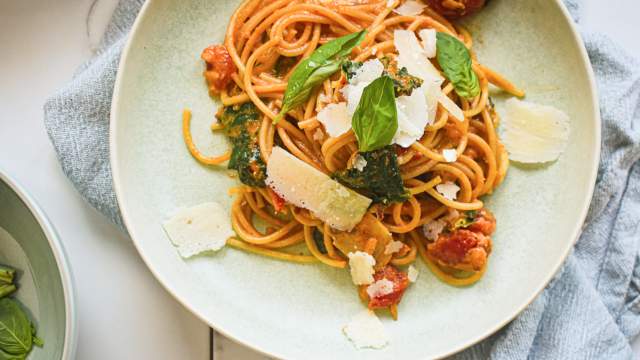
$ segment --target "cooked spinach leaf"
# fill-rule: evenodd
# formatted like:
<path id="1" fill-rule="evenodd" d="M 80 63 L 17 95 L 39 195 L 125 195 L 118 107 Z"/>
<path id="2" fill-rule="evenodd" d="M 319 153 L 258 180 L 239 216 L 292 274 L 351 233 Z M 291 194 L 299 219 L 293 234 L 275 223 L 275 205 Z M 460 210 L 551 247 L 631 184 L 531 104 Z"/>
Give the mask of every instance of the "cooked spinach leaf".
<path id="1" fill-rule="evenodd" d="M 380 149 L 372 151 L 360 153 L 367 163 L 361 171 L 355 168 L 348 169 L 334 173 L 332 177 L 344 185 L 353 189 L 372 199 L 374 203 L 388 204 L 394 202 L 400 202 L 405 201 L 408 197 L 408 193 L 403 184 L 398 163 L 396 154 L 393 146 L 387 146 Z"/>
<path id="2" fill-rule="evenodd" d="M 217 117 L 223 125 L 225 133 L 232 142 L 232 153 L 227 168 L 237 170 L 241 182 L 249 186 L 264 187 L 266 176 L 266 165 L 261 157 L 258 140 L 258 135 L 261 122 L 260 117 L 260 113 L 253 103 L 249 102 L 246 103 L 223 107 L 218 113 Z"/>
<path id="3" fill-rule="evenodd" d="M 327 254 L 327 250 L 325 245 L 324 242 L 324 236 L 321 231 L 314 227 L 313 233 L 312 233 L 315 244 L 319 251 L 324 254 Z"/>

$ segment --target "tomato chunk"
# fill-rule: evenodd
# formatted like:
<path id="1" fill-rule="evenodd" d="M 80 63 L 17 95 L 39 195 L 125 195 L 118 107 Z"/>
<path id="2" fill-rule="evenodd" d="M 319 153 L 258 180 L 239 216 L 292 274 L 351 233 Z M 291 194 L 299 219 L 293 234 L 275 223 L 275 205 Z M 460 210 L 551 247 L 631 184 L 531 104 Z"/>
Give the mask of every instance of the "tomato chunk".
<path id="1" fill-rule="evenodd" d="M 449 233 L 441 234 L 435 242 L 427 246 L 427 253 L 440 264 L 461 270 L 470 271 L 479 271 L 485 266 L 491 249 L 491 239 L 480 232 L 476 232 L 465 229 L 459 229 Z"/>
<path id="2" fill-rule="evenodd" d="M 272 202 L 273 207 L 275 211 L 275 212 L 279 213 L 283 209 L 285 204 L 285 200 L 281 197 L 274 191 L 271 188 L 267 187 L 267 191 L 269 192 Z"/>
<path id="3" fill-rule="evenodd" d="M 205 61 L 207 68 L 204 73 L 204 76 L 208 83 L 210 92 L 216 95 L 226 88 L 232 79 L 232 75 L 237 71 L 236 67 L 228 51 L 224 45 L 211 45 L 204 49 L 200 57 Z"/>
<path id="4" fill-rule="evenodd" d="M 388 265 L 374 273 L 374 277 L 375 281 L 385 279 L 393 283 L 393 291 L 387 294 L 375 297 L 369 299 L 368 308 L 373 309 L 386 308 L 392 305 L 400 303 L 402 297 L 409 284 L 408 277 L 406 273 L 400 271 L 393 266 Z"/>

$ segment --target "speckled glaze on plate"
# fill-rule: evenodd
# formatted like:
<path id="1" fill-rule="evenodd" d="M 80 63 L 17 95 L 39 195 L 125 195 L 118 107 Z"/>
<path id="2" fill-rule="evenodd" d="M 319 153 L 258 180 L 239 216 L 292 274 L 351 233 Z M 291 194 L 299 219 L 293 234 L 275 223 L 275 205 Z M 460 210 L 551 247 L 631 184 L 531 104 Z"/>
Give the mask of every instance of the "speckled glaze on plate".
<path id="1" fill-rule="evenodd" d="M 0 168 L 0 264 L 8 265 L 17 269 L 18 290 L 15 294 L 36 325 L 38 337 L 44 340 L 44 347 L 34 347 L 27 359 L 32 360 L 68 360 L 75 359 L 77 328 L 71 273 L 61 244 L 52 226 L 34 201 L 17 183 L 4 174 Z"/>
<path id="2" fill-rule="evenodd" d="M 441 284 L 419 261 L 420 278 L 405 294 L 399 309 L 399 321 L 382 317 L 392 341 L 384 350 L 356 350 L 340 331 L 343 325 L 362 308 L 347 271 L 316 265 L 299 265 L 277 261 L 231 249 L 185 261 L 180 258 L 161 228 L 161 222 L 176 208 L 213 200 L 230 205 L 227 188 L 235 184 L 224 169 L 204 168 L 189 156 L 181 137 L 181 109 L 192 108 L 194 140 L 207 153 L 222 153 L 229 145 L 220 134 L 212 134 L 208 127 L 218 105 L 209 98 L 202 76 L 203 65 L 198 55 L 205 46 L 222 41 L 228 19 L 240 1 L 152 0 L 146 3 L 136 22 L 121 61 L 112 104 L 111 153 L 115 187 L 125 222 L 137 248 L 154 275 L 181 303 L 220 332 L 262 352 L 281 358 L 438 358 L 463 349 L 498 330 L 527 306 L 555 274 L 579 234 L 592 194 L 599 156 L 600 124 L 594 79 L 586 53 L 563 5 L 557 0 L 493 0 L 481 14 L 465 22 L 474 35 L 479 60 L 504 74 L 527 91 L 527 100 L 554 105 L 570 114 L 572 129 L 569 148 L 555 164 L 537 168 L 511 167 L 504 183 L 493 195 L 484 199 L 499 221 L 487 275 L 473 287 L 462 289 Z M 499 109 L 506 97 L 494 94 Z"/>

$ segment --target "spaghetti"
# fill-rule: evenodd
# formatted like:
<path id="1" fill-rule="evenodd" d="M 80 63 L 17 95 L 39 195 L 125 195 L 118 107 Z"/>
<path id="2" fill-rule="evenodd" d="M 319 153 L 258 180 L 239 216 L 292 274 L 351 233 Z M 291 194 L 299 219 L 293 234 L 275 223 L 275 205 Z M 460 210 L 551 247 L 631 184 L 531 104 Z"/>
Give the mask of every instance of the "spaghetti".
<path id="1" fill-rule="evenodd" d="M 489 99 L 489 83 L 517 96 L 524 93 L 496 72 L 478 63 L 471 47 L 472 39 L 468 32 L 428 7 L 420 14 L 408 16 L 392 12 L 402 1 L 332 0 L 245 0 L 232 16 L 225 35 L 224 46 L 211 47 L 202 54 L 207 66 L 205 75 L 212 93 L 219 94 L 225 108 L 251 103 L 257 110 L 253 127 L 246 130 L 246 141 L 254 141 L 259 151 L 249 166 L 254 173 L 263 171 L 276 144 L 316 169 L 330 175 L 353 167 L 358 155 L 358 141 L 352 130 L 337 137 L 330 137 L 316 116 L 328 103 L 336 103 L 344 99 L 341 91 L 347 83 L 344 73 L 339 71 L 319 85 L 304 104 L 292 110 L 275 124 L 273 122 L 283 105 L 283 96 L 296 65 L 309 56 L 321 45 L 341 36 L 367 29 L 367 36 L 350 54 L 351 61 L 364 61 L 373 58 L 394 60 L 397 55 L 393 40 L 395 30 L 409 30 L 417 33 L 423 29 L 433 29 L 456 37 L 468 48 L 480 87 L 480 93 L 470 100 L 457 95 L 451 82 L 444 81 L 441 91 L 463 110 L 464 121 L 457 120 L 440 104 L 437 109 L 436 120 L 425 128 L 423 136 L 407 148 L 393 145 L 402 184 L 407 191 L 403 200 L 371 205 L 365 216 L 382 225 L 391 240 L 403 245 L 386 260 L 390 267 L 410 265 L 420 256 L 439 279 L 455 286 L 466 286 L 478 281 L 485 271 L 491 244 L 489 236 L 495 228 L 495 219 L 484 207 L 481 197 L 492 192 L 504 179 L 508 165 L 507 154 L 496 133 L 499 119 Z M 236 197 L 231 210 L 231 221 L 237 237 L 228 240 L 230 246 L 277 259 L 302 263 L 316 263 L 339 268 L 346 268 L 350 260 L 340 248 L 339 234 L 307 210 L 287 203 L 267 187 L 248 184 L 232 190 Z M 230 153 L 215 157 L 206 157 L 197 150 L 190 135 L 190 112 L 183 113 L 184 140 L 195 159 L 206 165 L 220 164 L 232 157 Z M 372 255 L 384 236 L 360 240 L 357 227 L 346 237 Z M 445 183 L 454 184 L 461 190 L 456 199 L 445 196 L 436 188 Z M 374 308 L 387 307 L 396 315 L 399 296 Z M 441 150 L 455 148 L 456 160 L 448 163 Z M 429 238 L 429 228 L 439 227 L 446 229 Z M 306 254 L 287 249 L 297 245 L 306 247 Z M 234 140 L 231 129 L 224 129 Z M 219 123 L 211 129 L 224 128 Z M 440 69 L 435 58 L 431 62 Z M 360 295 L 367 296 L 361 287 Z"/>

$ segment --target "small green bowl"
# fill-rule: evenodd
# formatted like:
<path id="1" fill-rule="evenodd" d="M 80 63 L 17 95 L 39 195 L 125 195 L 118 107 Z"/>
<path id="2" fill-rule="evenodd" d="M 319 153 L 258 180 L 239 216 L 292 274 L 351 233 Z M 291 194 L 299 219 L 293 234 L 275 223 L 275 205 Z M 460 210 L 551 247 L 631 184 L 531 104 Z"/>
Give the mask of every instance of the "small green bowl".
<path id="1" fill-rule="evenodd" d="M 34 347 L 27 359 L 34 360 L 74 359 L 77 327 L 70 267 L 66 259 L 62 245 L 54 229 L 40 208 L 27 193 L 0 169 L 0 264 L 7 265 L 18 269 L 18 291 L 14 294 L 27 310 L 37 329 L 37 336 L 44 340 L 44 347 Z"/>

